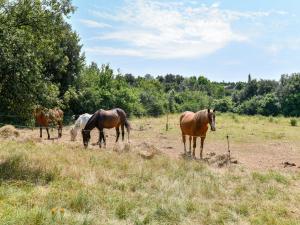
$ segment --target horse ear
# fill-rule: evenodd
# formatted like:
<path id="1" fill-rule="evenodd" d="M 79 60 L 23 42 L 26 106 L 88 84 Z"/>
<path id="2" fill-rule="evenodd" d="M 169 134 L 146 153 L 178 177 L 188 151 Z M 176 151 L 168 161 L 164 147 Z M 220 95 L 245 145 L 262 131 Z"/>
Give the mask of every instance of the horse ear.
<path id="1" fill-rule="evenodd" d="M 210 113 L 210 109 L 208 107 L 208 113 Z"/>
<path id="2" fill-rule="evenodd" d="M 213 112 L 215 113 L 216 111 L 214 108 Z"/>

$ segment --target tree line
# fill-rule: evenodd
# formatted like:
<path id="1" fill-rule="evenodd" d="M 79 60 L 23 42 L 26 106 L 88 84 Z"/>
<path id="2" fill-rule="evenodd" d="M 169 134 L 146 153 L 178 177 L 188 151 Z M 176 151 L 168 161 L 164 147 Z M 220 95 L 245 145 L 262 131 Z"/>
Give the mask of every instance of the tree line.
<path id="1" fill-rule="evenodd" d="M 117 107 L 123 108 L 130 116 L 158 116 L 169 112 L 196 111 L 200 109 L 210 107 L 222 112 L 233 112 L 250 115 L 259 114 L 270 116 L 282 115 L 289 116 L 300 116 L 300 73 L 282 75 L 280 81 L 251 79 L 250 74 L 247 82 L 212 82 L 204 76 L 185 77 L 181 75 L 168 74 L 163 76 L 153 76 L 149 74 L 142 76 L 134 76 L 130 74 L 122 74 L 117 71 L 113 71 L 109 65 L 86 64 L 79 36 L 66 21 L 75 10 L 70 0 L 20 0 L 14 1 L 0 0 L 0 121 L 9 120 L 17 120 L 24 123 L 31 121 L 33 106 L 40 105 L 49 108 L 57 106 L 63 109 L 66 115 L 79 114 L 86 112 L 92 113 L 101 108 L 106 109 Z M 1 115 L 16 115 L 16 119 L 1 117 Z"/>

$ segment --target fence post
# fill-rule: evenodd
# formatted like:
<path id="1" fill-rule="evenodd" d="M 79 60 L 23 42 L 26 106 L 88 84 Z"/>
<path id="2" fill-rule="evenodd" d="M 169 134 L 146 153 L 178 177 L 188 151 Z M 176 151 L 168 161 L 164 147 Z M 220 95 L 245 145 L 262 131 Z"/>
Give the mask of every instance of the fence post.
<path id="1" fill-rule="evenodd" d="M 229 136 L 227 133 L 226 139 L 227 137 L 228 150 L 228 154 L 229 162 L 231 162 L 230 148 L 229 141 Z"/>
<path id="2" fill-rule="evenodd" d="M 167 132 L 169 127 L 168 124 L 169 119 L 168 115 L 169 117 L 169 112 L 167 112 L 167 119 L 166 126 L 166 130 Z"/>

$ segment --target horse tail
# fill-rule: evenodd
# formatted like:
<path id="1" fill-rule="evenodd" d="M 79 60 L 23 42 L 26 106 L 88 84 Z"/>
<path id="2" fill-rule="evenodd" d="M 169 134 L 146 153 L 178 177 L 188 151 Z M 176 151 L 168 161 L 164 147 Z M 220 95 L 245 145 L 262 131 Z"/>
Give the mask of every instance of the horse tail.
<path id="1" fill-rule="evenodd" d="M 128 120 L 127 119 L 126 117 L 124 123 L 124 124 L 126 128 L 128 136 L 128 143 L 130 143 L 129 135 L 130 133 L 131 126 Z"/>

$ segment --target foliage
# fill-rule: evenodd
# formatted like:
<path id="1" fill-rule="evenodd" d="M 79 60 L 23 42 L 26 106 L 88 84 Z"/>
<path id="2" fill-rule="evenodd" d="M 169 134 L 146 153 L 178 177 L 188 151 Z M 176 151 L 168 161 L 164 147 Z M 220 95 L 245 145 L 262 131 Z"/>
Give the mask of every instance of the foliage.
<path id="1" fill-rule="evenodd" d="M 1 1 L 0 10 L 0 98 L 1 104 L 0 111 L 18 115 L 27 118 L 31 116 L 32 109 L 35 104 L 40 104 L 53 107 L 58 105 L 61 101 L 59 97 L 75 79 L 80 69 L 83 59 L 80 53 L 81 48 L 77 34 L 72 31 L 70 25 L 65 22 L 65 18 L 75 10 L 69 0 L 21 1 L 11 1 L 6 0 Z"/>
<path id="2" fill-rule="evenodd" d="M 84 65 L 84 57 L 81 51 L 80 39 L 66 20 L 74 10 L 70 0 L 35 0 L 17 1 L 1 0 L 0 5 L 0 110 L 3 114 L 17 115 L 20 122 L 31 121 L 33 107 L 38 104 L 48 108 L 58 106 L 65 110 L 65 115 L 80 114 L 87 112 L 92 113 L 99 109 L 122 108 L 126 111 L 128 115 L 141 116 L 145 115 L 160 116 L 167 112 L 174 113 L 188 110 L 195 111 L 209 107 L 213 107 L 222 112 L 236 112 L 251 115 L 258 114 L 275 116 L 281 114 L 288 116 L 300 116 L 300 74 L 282 75 L 279 82 L 272 80 L 255 80 L 249 73 L 247 82 L 213 82 L 203 75 L 187 77 L 177 74 L 171 74 L 161 75 L 156 77 L 150 74 L 143 76 L 124 75 L 114 71 L 108 64 L 98 65 L 94 62 L 89 65 Z M 13 122 L 12 118 L 5 121 Z"/>
<path id="3" fill-rule="evenodd" d="M 277 93 L 280 103 L 282 107 L 282 113 L 287 116 L 300 116 L 300 73 L 294 73 L 289 76 L 287 75 L 282 75 L 280 81 L 279 80 L 279 85 Z"/>
<path id="4" fill-rule="evenodd" d="M 279 114 L 280 110 L 280 104 L 278 99 L 274 93 L 269 93 L 271 94 L 267 94 L 260 99 L 258 103 L 259 106 L 257 110 L 258 113 L 263 115 L 268 116 L 270 115 L 275 116 Z"/>
<path id="5" fill-rule="evenodd" d="M 213 105 L 214 109 L 218 110 L 216 111 L 225 112 L 231 112 L 233 109 L 233 103 L 230 97 L 226 97 L 221 99 L 216 99 L 213 101 Z"/>
<path id="6" fill-rule="evenodd" d="M 241 114 L 254 115 L 258 113 L 259 105 L 260 99 L 261 101 L 261 96 L 254 96 L 254 97 L 241 103 L 237 108 L 237 112 Z"/>
<path id="7" fill-rule="evenodd" d="M 292 126 L 297 126 L 297 120 L 293 118 L 293 119 L 290 120 L 291 127 Z"/>

